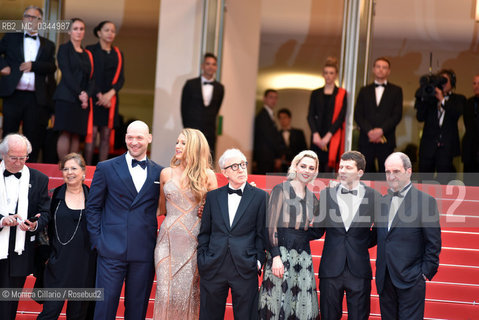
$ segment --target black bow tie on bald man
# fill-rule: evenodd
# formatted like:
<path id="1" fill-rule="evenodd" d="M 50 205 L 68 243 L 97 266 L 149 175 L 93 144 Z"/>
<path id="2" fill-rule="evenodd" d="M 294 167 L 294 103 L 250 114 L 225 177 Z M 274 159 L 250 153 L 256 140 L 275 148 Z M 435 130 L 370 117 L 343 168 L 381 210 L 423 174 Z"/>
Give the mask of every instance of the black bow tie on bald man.
<path id="1" fill-rule="evenodd" d="M 147 165 L 147 160 L 137 161 L 139 160 L 133 159 L 132 160 L 132 168 L 136 167 L 138 165 L 143 169 L 145 169 Z"/>
<path id="2" fill-rule="evenodd" d="M 228 194 L 232 194 L 236 193 L 237 195 L 242 196 L 242 194 L 243 194 L 241 189 L 234 189 L 228 188 Z"/>
<path id="3" fill-rule="evenodd" d="M 380 83 L 382 84 L 377 83 L 373 84 L 376 86 L 374 87 L 384 87 L 385 88 L 386 87 L 386 83 Z"/>
<path id="4" fill-rule="evenodd" d="M 5 169 L 3 174 L 5 177 L 9 177 L 9 176 L 13 175 L 18 179 L 20 179 L 22 174 L 21 172 L 13 173 Z"/>

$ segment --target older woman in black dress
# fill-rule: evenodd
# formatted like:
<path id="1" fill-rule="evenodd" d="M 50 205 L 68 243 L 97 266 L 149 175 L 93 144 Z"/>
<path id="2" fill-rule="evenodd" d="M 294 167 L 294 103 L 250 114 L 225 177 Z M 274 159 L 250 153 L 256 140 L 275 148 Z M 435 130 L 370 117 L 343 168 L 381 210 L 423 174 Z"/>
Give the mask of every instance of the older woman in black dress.
<path id="1" fill-rule="evenodd" d="M 86 220 L 84 211 L 88 192 L 88 188 L 83 182 L 85 175 L 85 163 L 81 155 L 72 152 L 63 158 L 60 165 L 65 183 L 54 190 L 50 210 L 50 222 L 48 228 L 51 250 L 51 254 L 46 266 L 44 277 L 44 288 L 95 288 L 95 268 L 96 256 L 90 248 L 89 238 L 86 225 Z M 67 310 L 67 319 L 86 319 L 93 302 L 77 301 L 68 301 Z M 45 301 L 42 312 L 37 319 L 58 319 L 65 301 Z"/>
<path id="2" fill-rule="evenodd" d="M 70 28 L 70 41 L 60 46 L 57 55 L 58 65 L 62 75 L 61 80 L 57 88 L 53 97 L 55 101 L 55 118 L 54 129 L 61 132 L 57 144 L 57 151 L 59 159 L 63 159 L 69 152 L 78 152 L 80 144 L 80 137 L 86 135 L 89 111 L 89 106 L 88 102 L 93 90 L 91 53 L 82 48 L 82 41 L 84 37 L 85 29 L 85 24 L 80 18 L 73 18 Z"/>
<path id="3" fill-rule="evenodd" d="M 311 149 L 317 153 L 320 164 L 320 171 L 325 172 L 330 172 L 335 171 L 344 148 L 344 126 L 347 107 L 347 95 L 344 89 L 336 87 L 335 83 L 338 73 L 338 64 L 336 58 L 329 57 L 326 61 L 323 70 L 323 75 L 325 82 L 325 86 L 315 90 L 311 93 L 308 115 L 308 122 L 312 133 L 311 142 Z"/>
<path id="4" fill-rule="evenodd" d="M 87 46 L 87 50 L 92 52 L 94 63 L 94 70 L 95 92 L 93 99 L 93 125 L 91 134 L 90 131 L 86 138 L 85 157 L 88 164 L 92 163 L 93 154 L 97 134 L 100 133 L 99 157 L 99 161 L 107 160 L 109 151 L 113 146 L 112 131 L 117 124 L 118 120 L 118 93 L 124 83 L 124 75 L 123 68 L 124 62 L 123 55 L 119 49 L 112 45 L 116 35 L 116 28 L 112 21 L 102 21 L 94 28 L 93 33 L 100 41 L 96 44 Z"/>
<path id="5" fill-rule="evenodd" d="M 263 282 L 260 290 L 259 307 L 259 319 L 288 319 L 311 320 L 319 319 L 319 310 L 314 271 L 309 241 L 318 238 L 322 235 L 320 229 L 311 227 L 314 213 L 318 211 L 318 201 L 314 194 L 308 189 L 307 185 L 314 180 L 318 172 L 318 157 L 313 151 L 306 150 L 299 153 L 293 160 L 288 172 L 288 180 L 275 186 L 271 193 L 267 210 L 266 229 L 268 234 L 267 255 L 267 261 L 265 265 Z"/>

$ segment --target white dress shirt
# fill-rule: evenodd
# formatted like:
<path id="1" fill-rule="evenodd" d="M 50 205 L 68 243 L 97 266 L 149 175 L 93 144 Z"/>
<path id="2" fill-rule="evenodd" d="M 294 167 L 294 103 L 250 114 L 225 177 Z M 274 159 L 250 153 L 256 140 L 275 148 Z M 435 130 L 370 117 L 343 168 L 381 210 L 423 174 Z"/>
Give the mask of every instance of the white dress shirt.
<path id="1" fill-rule="evenodd" d="M 37 56 L 40 45 L 39 35 L 37 34 L 36 40 L 29 38 L 24 37 L 23 41 L 24 53 L 24 61 L 26 62 L 31 61 L 35 61 Z M 35 76 L 34 72 L 24 72 L 16 88 L 18 90 L 31 91 L 35 91 Z"/>
<path id="2" fill-rule="evenodd" d="M 354 217 L 358 211 L 358 210 L 363 199 L 365 194 L 365 189 L 363 185 L 359 184 L 351 190 L 357 190 L 357 196 L 350 193 L 344 194 L 341 191 L 341 189 L 345 189 L 349 191 L 349 190 L 343 186 L 339 186 L 337 193 L 338 204 L 340 211 L 341 217 L 345 227 L 346 231 L 348 231 L 350 227 Z"/>
<path id="3" fill-rule="evenodd" d="M 13 174 L 8 177 L 3 177 L 4 181 L 1 182 L 6 184 L 5 185 L 7 204 L 7 209 L 8 213 L 12 213 L 12 214 L 16 213 L 16 209 L 19 196 L 19 193 L 20 179 L 16 178 Z M 3 220 L 5 217 L 0 220 L 0 223 L 3 227 Z"/>
<path id="4" fill-rule="evenodd" d="M 404 199 L 404 198 L 411 188 L 412 184 L 410 182 L 410 184 L 400 191 L 401 197 L 393 196 L 391 200 L 391 203 L 389 211 L 388 222 L 388 231 L 390 231 L 391 226 L 394 219 L 396 215 L 398 210 L 402 203 Z"/>
<path id="5" fill-rule="evenodd" d="M 141 189 L 146 180 L 147 176 L 147 167 L 143 169 L 138 165 L 133 168 L 132 163 L 133 157 L 127 152 L 125 157 L 129 171 L 135 186 L 135 187 L 138 193 Z M 146 155 L 144 158 L 139 161 L 146 160 L 148 160 L 147 159 Z"/>
<path id="6" fill-rule="evenodd" d="M 202 92 L 203 100 L 205 107 L 208 107 L 210 105 L 212 98 L 213 93 L 214 85 L 210 84 L 204 84 L 204 82 L 212 82 L 215 80 L 213 79 L 207 80 L 207 79 L 202 76 L 201 75 L 201 80 Z"/>
<path id="7" fill-rule="evenodd" d="M 232 226 L 234 219 L 242 197 L 235 193 L 231 193 L 233 194 L 228 194 L 228 211 L 229 215 L 230 227 Z M 245 186 L 245 184 L 247 183 L 243 183 L 240 188 L 243 193 Z M 228 187 L 234 190 L 238 190 L 237 189 L 231 188 L 230 184 L 228 184 Z"/>
<path id="8" fill-rule="evenodd" d="M 385 89 L 386 88 L 382 86 L 378 86 L 376 87 L 375 88 L 375 93 L 377 106 L 379 106 L 381 99 Z M 387 85 L 387 81 L 386 81 L 382 84 Z M 378 84 L 380 83 L 376 81 L 373 83 Z"/>

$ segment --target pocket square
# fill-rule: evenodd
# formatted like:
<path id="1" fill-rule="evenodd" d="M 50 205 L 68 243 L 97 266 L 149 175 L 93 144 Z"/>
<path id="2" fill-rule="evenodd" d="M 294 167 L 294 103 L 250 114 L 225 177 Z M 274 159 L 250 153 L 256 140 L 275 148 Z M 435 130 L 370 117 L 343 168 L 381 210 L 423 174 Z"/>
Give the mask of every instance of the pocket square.
<path id="1" fill-rule="evenodd" d="M 160 181 L 154 181 L 154 184 L 160 184 Z"/>

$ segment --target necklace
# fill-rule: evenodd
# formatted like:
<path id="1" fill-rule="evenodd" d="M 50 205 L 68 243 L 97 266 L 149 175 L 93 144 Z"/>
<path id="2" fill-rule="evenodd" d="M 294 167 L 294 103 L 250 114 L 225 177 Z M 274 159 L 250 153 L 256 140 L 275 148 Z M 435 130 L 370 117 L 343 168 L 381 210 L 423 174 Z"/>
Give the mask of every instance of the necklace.
<path id="1" fill-rule="evenodd" d="M 59 237 L 57 224 L 57 220 L 56 215 L 57 217 L 57 211 L 61 202 L 61 200 L 60 200 L 57 206 L 55 211 L 54 216 L 55 229 L 56 237 L 59 243 L 64 246 L 68 245 L 72 240 L 76 234 L 80 223 L 81 221 L 83 209 L 80 209 L 80 214 L 78 222 L 74 231 L 70 239 L 66 242 L 65 243 L 61 241 Z"/>

